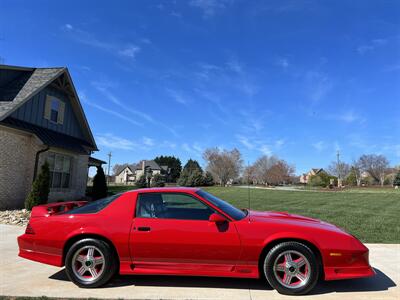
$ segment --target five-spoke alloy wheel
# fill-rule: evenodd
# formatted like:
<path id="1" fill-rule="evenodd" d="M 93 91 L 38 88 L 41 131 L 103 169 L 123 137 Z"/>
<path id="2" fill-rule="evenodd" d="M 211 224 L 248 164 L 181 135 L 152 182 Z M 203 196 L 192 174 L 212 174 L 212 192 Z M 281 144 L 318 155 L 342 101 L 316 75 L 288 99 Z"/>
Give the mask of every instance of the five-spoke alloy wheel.
<path id="1" fill-rule="evenodd" d="M 67 274 L 71 281 L 72 281 L 81 287 L 97 287 L 102 285 L 109 281 L 111 277 L 115 274 L 117 268 L 117 264 L 115 260 L 115 256 L 109 245 L 103 241 L 95 239 L 83 239 L 73 244 L 68 251 L 66 256 L 65 263 Z"/>
<path id="2" fill-rule="evenodd" d="M 319 274 L 319 269 L 318 262 L 314 254 L 309 247 L 298 242 L 283 242 L 272 248 L 268 253 L 265 258 L 263 266 L 265 276 L 272 287 L 282 294 L 296 295 L 297 294 L 304 294 L 310 291 L 314 287 L 318 280 Z"/>

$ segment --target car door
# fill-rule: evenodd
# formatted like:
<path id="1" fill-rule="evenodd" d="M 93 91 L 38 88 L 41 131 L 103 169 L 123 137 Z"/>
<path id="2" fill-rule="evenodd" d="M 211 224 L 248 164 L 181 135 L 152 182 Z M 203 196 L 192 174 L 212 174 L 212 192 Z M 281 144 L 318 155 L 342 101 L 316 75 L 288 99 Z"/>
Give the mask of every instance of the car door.
<path id="1" fill-rule="evenodd" d="M 223 270 L 231 270 L 239 258 L 241 249 L 240 240 L 234 222 L 227 222 L 220 224 L 208 221 L 209 216 L 216 211 L 193 195 L 182 193 L 153 193 L 147 192 L 138 195 L 136 203 L 136 215 L 133 222 L 130 241 L 132 259 L 134 265 L 146 264 L 150 268 L 154 267 L 161 268 L 180 268 L 185 267 L 200 269 L 210 264 L 217 265 Z"/>

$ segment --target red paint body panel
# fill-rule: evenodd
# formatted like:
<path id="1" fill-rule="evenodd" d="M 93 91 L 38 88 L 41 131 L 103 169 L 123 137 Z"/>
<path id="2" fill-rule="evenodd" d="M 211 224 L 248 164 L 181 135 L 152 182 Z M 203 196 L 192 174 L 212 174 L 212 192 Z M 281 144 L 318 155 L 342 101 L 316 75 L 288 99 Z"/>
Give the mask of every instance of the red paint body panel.
<path id="1" fill-rule="evenodd" d="M 315 219 L 284 213 L 251 211 L 244 219 L 237 221 L 195 193 L 198 189 L 180 188 L 156 188 L 126 192 L 99 212 L 90 214 L 59 214 L 59 206 L 64 204 L 54 204 L 35 207 L 29 224 L 35 234 L 25 234 L 17 238 L 21 257 L 40 262 L 57 266 L 63 266 L 66 246 L 69 240 L 87 236 L 96 236 L 108 240 L 115 248 L 119 258 L 121 274 L 151 274 L 238 277 L 256 278 L 260 276 L 258 266 L 263 249 L 277 240 L 303 240 L 313 245 L 320 253 L 323 266 L 325 280 L 346 279 L 373 276 L 374 272 L 368 262 L 368 249 L 354 237 L 335 226 Z M 185 220 L 146 218 L 135 218 L 135 211 L 137 194 L 152 192 L 187 193 L 199 199 L 226 217 L 230 221 L 222 224 L 201 220 Z M 69 202 L 64 209 L 68 209 L 86 204 L 82 202 Z M 151 231 L 139 231 L 138 227 L 150 227 Z"/>

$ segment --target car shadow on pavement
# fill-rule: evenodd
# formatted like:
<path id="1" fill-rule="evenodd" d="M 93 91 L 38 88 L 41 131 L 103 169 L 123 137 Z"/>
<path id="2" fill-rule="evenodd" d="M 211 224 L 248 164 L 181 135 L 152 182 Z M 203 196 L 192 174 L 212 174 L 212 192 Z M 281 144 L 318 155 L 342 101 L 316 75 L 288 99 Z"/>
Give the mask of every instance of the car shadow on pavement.
<path id="1" fill-rule="evenodd" d="M 273 290 L 264 280 L 232 278 L 210 277 L 184 276 L 167 276 L 145 275 L 118 275 L 109 283 L 102 288 L 113 288 L 127 286 L 144 286 L 167 287 L 198 287 L 217 288 L 263 290 Z M 369 278 L 324 282 L 320 282 L 311 293 L 315 295 L 336 292 L 350 292 L 373 291 L 383 291 L 397 285 L 391 279 L 378 269 L 375 269 L 376 273 L 375 277 Z M 69 281 L 64 268 L 48 278 L 55 280 Z"/>

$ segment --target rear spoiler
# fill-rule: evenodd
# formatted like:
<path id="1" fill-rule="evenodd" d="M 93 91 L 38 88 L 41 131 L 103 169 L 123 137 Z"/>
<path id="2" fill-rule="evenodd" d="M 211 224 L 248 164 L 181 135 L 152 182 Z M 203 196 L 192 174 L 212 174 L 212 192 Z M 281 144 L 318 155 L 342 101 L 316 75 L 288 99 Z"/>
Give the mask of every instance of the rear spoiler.
<path id="1" fill-rule="evenodd" d="M 31 217 L 48 217 L 52 215 L 68 211 L 74 208 L 79 207 L 84 205 L 88 202 L 86 201 L 72 201 L 68 202 L 59 202 L 41 205 L 36 206 L 32 208 Z"/>

